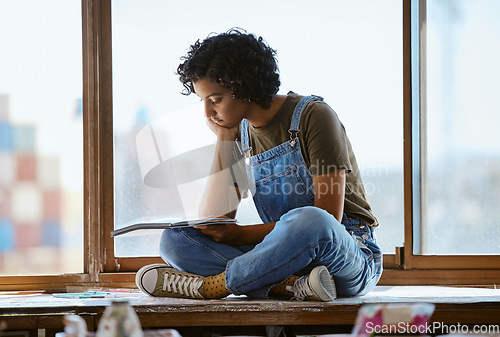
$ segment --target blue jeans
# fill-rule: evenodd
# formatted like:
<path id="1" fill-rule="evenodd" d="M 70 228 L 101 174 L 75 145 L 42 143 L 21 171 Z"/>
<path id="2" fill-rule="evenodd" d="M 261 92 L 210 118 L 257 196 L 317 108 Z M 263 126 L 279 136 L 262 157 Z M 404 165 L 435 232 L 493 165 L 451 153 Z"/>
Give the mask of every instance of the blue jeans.
<path id="1" fill-rule="evenodd" d="M 375 286 L 382 273 L 382 254 L 376 243 L 374 229 L 358 220 L 346 218 L 340 223 L 328 212 L 313 206 L 308 206 L 290 210 L 280 218 L 275 227 L 262 242 L 254 246 L 243 246 L 235 247 L 215 242 L 195 228 L 166 229 L 163 233 L 160 245 L 160 254 L 164 261 L 177 269 L 205 276 L 215 275 L 226 271 L 226 288 L 236 295 L 247 295 L 252 298 L 268 298 L 269 289 L 283 282 L 293 275 L 307 275 L 315 266 L 325 265 L 334 277 L 338 296 L 353 296 L 365 294 Z"/>

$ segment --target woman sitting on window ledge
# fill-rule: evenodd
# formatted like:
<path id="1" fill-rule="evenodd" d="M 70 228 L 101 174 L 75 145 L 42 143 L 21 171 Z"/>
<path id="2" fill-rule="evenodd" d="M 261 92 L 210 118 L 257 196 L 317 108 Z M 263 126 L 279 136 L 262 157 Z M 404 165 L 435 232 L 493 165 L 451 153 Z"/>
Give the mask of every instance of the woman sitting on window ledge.
<path id="1" fill-rule="evenodd" d="M 148 295 L 207 299 L 222 298 L 231 294 L 260 298 L 288 298 L 329 301 L 339 296 L 354 296 L 367 293 L 377 284 L 382 272 L 382 254 L 376 242 L 375 231 L 378 223 L 369 206 L 353 152 L 344 128 L 335 112 L 318 96 L 304 96 L 291 92 L 286 95 L 277 95 L 280 83 L 275 51 L 261 38 L 236 28 L 225 33 L 211 36 L 192 45 L 177 70 L 187 95 L 195 93 L 204 101 L 207 124 L 217 136 L 216 154 L 201 207 L 201 216 L 234 217 L 242 195 L 248 191 L 252 193 L 256 207 L 263 223 L 247 226 L 231 223 L 165 230 L 161 238 L 160 255 L 168 265 L 157 264 L 145 266 L 138 271 L 135 282 Z"/>

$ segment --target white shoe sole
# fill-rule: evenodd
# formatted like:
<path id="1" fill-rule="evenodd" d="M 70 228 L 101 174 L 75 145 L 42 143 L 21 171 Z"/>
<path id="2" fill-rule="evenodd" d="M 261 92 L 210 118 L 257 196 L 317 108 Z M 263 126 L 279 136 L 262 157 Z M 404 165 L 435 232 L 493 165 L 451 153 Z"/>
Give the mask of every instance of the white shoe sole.
<path id="1" fill-rule="evenodd" d="M 318 297 L 322 301 L 328 302 L 336 299 L 337 297 L 335 284 L 333 278 L 325 266 L 316 266 L 311 272 L 309 276 L 308 282 L 311 289 Z"/>

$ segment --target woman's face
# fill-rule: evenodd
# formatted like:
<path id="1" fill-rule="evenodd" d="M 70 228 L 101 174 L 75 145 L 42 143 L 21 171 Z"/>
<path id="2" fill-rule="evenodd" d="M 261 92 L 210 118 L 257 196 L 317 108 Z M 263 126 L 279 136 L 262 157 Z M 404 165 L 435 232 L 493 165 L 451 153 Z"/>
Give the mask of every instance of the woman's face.
<path id="1" fill-rule="evenodd" d="M 193 83 L 195 93 L 201 98 L 204 103 L 205 109 L 205 115 L 207 119 L 211 119 L 212 121 L 220 126 L 228 128 L 232 128 L 238 125 L 244 117 L 248 114 L 251 104 L 238 99 L 233 99 L 232 92 L 228 89 L 223 87 L 219 84 L 211 80 L 205 79 L 200 79 Z"/>

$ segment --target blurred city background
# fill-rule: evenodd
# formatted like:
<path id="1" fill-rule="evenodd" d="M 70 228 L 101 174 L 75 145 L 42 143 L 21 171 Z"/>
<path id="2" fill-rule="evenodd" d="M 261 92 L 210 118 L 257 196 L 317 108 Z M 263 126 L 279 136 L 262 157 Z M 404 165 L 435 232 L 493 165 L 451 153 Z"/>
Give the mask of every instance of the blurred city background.
<path id="1" fill-rule="evenodd" d="M 161 135 L 161 146 L 169 157 L 215 142 L 213 136 L 203 123 L 203 105 L 196 96 L 184 97 L 175 70 L 190 44 L 214 32 L 220 33 L 237 26 L 263 37 L 277 50 L 282 82 L 281 94 L 291 90 L 301 94 L 322 95 L 338 114 L 346 128 L 356 154 L 371 205 L 380 222 L 378 238 L 385 253 L 394 253 L 394 247 L 403 245 L 403 192 L 402 11 L 400 0 L 312 1 L 306 5 L 301 1 L 257 1 L 246 3 L 219 0 L 215 3 L 191 2 L 188 9 L 185 2 L 113 0 L 113 84 L 115 167 L 115 227 L 119 228 L 137 221 L 189 217 L 196 206 L 194 189 L 203 187 L 203 181 L 167 188 L 145 186 L 137 152 L 149 149 L 137 145 L 137 134 L 146 127 Z M 51 0 L 43 3 L 27 1 L 0 2 L 0 196 L 0 275 L 60 274 L 83 271 L 83 183 L 82 115 L 81 5 L 79 1 Z M 427 180 L 424 204 L 425 214 L 417 254 L 500 254 L 500 209 L 500 103 L 497 98 L 500 87 L 500 45 L 496 42 L 500 32 L 500 2 L 493 0 L 427 0 Z M 158 237 L 115 239 L 115 255 L 120 256 L 158 256 Z M 244 222 L 258 221 L 249 198 L 237 216 Z"/>

